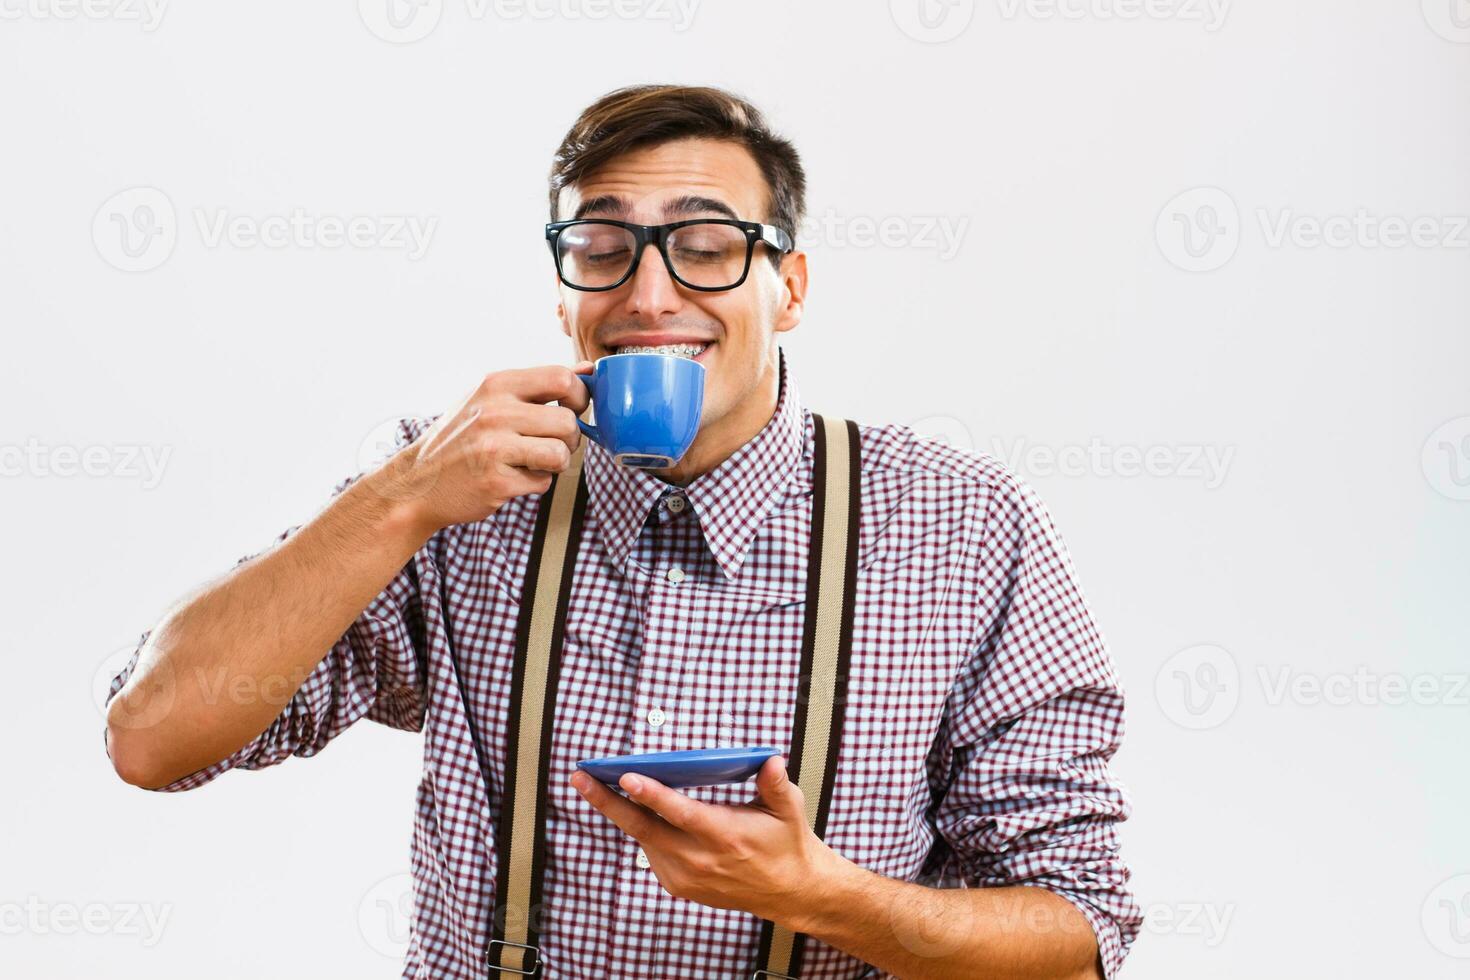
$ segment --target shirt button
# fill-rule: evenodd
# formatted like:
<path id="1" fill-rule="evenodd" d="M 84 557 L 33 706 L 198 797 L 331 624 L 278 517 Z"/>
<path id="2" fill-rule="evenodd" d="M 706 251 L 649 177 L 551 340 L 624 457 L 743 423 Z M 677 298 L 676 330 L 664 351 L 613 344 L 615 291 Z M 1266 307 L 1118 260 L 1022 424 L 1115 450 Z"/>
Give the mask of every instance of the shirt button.
<path id="1" fill-rule="evenodd" d="M 686 577 L 684 571 L 680 568 L 676 566 L 669 569 L 666 574 L 667 580 L 672 583 L 677 584 L 683 581 Z"/>
<path id="2" fill-rule="evenodd" d="M 668 510 L 674 513 L 678 513 L 682 511 L 686 504 L 685 498 L 681 496 L 673 496 L 667 499 L 667 506 Z"/>
<path id="3" fill-rule="evenodd" d="M 635 859 L 635 864 L 641 869 L 650 869 L 651 863 L 644 850 L 640 848 Z"/>
<path id="4" fill-rule="evenodd" d="M 646 717 L 648 723 L 651 727 L 658 728 L 666 721 L 666 716 L 661 708 L 655 707 L 650 710 Z"/>

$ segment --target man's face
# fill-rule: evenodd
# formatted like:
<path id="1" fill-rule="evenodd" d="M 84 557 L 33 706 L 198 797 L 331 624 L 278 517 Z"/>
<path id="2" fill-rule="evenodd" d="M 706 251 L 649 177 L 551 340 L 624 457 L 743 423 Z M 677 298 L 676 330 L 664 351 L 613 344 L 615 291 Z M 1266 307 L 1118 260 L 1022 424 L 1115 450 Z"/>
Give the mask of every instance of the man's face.
<path id="1" fill-rule="evenodd" d="M 746 407 L 767 382 L 772 393 L 778 361 L 775 333 L 793 329 L 800 320 L 805 287 L 804 255 L 788 253 L 779 272 L 772 264 L 767 246 L 757 244 L 745 282 L 730 291 L 710 292 L 687 289 L 673 280 L 655 246 L 647 246 L 632 277 L 613 291 L 583 292 L 560 284 L 558 313 L 564 332 L 572 339 L 577 358 L 595 361 L 626 346 L 653 346 L 671 343 L 710 344 L 697 358 L 707 368 L 702 427 L 706 428 Z M 752 155 L 738 144 L 705 139 L 684 139 L 624 154 L 560 193 L 559 214 L 563 219 L 601 217 L 651 225 L 702 217 L 769 222 L 769 189 Z"/>

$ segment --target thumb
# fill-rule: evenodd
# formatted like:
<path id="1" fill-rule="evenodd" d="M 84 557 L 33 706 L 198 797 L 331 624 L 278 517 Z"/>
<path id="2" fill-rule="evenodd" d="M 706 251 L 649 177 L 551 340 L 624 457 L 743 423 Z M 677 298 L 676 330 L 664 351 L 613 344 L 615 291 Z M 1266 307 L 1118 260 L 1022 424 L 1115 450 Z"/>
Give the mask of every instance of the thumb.
<path id="1" fill-rule="evenodd" d="M 779 816 L 804 820 L 804 799 L 801 790 L 789 777 L 784 757 L 777 755 L 767 760 L 757 774 L 757 789 L 762 802 Z"/>

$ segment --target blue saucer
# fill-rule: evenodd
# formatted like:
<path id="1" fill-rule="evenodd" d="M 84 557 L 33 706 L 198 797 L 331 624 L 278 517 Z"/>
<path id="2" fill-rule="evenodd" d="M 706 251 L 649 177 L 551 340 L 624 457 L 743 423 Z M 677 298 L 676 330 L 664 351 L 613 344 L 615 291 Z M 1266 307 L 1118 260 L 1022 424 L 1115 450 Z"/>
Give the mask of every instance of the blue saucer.
<path id="1" fill-rule="evenodd" d="M 778 749 L 770 747 L 735 747 L 627 755 L 578 761 L 576 766 L 600 781 L 615 787 L 623 773 L 631 772 L 648 776 L 670 787 L 684 787 L 743 782 L 757 773 L 765 760 L 780 753 Z"/>

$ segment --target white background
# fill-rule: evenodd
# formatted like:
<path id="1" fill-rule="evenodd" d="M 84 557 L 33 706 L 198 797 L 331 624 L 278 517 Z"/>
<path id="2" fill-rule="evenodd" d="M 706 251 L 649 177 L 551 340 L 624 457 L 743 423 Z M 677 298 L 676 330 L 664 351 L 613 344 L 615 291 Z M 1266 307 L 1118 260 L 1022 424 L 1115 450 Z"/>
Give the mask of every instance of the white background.
<path id="1" fill-rule="evenodd" d="M 1470 961 L 1469 839 L 1465 833 L 1470 512 L 1470 230 L 1470 6 L 1462 0 L 1268 2 L 965 0 L 829 5 L 706 1 L 694 8 L 627 0 L 619 8 L 426 0 L 392 28 L 382 2 L 194 4 L 148 11 L 116 0 L 0 0 L 0 508 L 5 802 L 0 808 L 0 974 L 30 977 L 398 976 L 418 739 L 362 724 L 318 756 L 169 797 L 124 786 L 105 760 L 95 688 L 172 599 L 311 515 L 374 442 L 385 417 L 440 411 L 490 369 L 570 360 L 541 233 L 550 152 L 581 107 L 612 86 L 648 79 L 726 85 L 754 99 L 801 148 L 810 178 L 812 288 L 806 322 L 784 342 L 808 405 L 869 423 L 900 422 L 1008 459 L 1049 502 L 1129 691 L 1129 734 L 1114 766 L 1134 795 L 1123 843 L 1149 922 L 1124 971 L 1131 978 L 1464 976 Z M 219 216 L 254 222 L 299 210 L 312 218 L 434 221 L 427 250 L 210 240 Z M 1420 243 L 1394 244 L 1418 218 Z"/>

